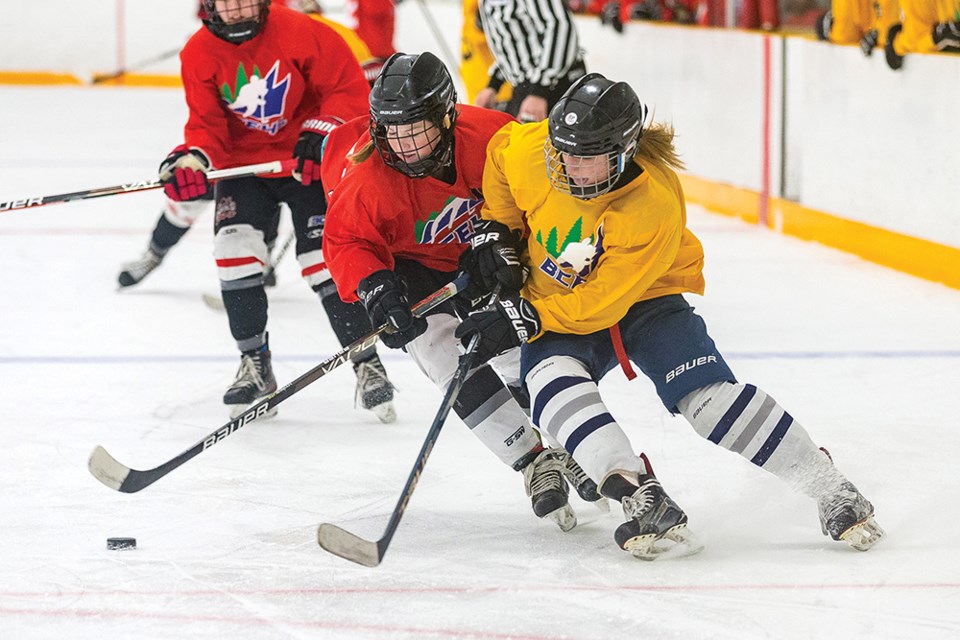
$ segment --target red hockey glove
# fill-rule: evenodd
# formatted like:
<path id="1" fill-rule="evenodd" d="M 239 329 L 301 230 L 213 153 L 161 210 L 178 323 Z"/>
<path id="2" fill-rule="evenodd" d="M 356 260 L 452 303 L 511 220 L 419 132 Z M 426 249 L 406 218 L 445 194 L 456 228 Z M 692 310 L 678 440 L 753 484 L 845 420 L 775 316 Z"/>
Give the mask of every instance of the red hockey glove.
<path id="1" fill-rule="evenodd" d="M 160 165 L 158 173 L 160 181 L 168 198 L 178 202 L 195 200 L 204 196 L 210 188 L 206 175 L 211 166 L 210 160 L 203 151 L 197 148 L 189 148 L 185 145 L 180 145 L 173 150 Z"/>
<path id="2" fill-rule="evenodd" d="M 291 175 L 305 186 L 319 181 L 321 176 L 321 169 L 320 165 L 324 142 L 327 135 L 344 121 L 333 116 L 320 116 L 306 120 L 302 125 L 301 132 L 293 152 L 293 158 L 298 161 L 296 168 Z"/>

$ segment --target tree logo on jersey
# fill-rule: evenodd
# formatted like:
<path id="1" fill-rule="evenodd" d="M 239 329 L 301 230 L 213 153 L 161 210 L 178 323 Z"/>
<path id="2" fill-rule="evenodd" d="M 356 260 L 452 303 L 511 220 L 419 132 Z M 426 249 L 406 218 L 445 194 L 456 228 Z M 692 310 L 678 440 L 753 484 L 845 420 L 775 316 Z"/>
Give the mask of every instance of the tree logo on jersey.
<path id="1" fill-rule="evenodd" d="M 274 135 L 288 122 L 283 116 L 290 78 L 289 73 L 278 83 L 279 67 L 279 60 L 276 60 L 265 78 L 256 65 L 249 75 L 242 62 L 238 66 L 234 88 L 230 87 L 228 83 L 224 83 L 221 88 L 221 96 L 233 113 L 240 117 L 246 128 Z"/>
<path id="2" fill-rule="evenodd" d="M 467 243 L 474 231 L 473 226 L 474 221 L 479 219 L 479 212 L 483 199 L 458 198 L 452 196 L 447 198 L 441 211 L 432 213 L 424 221 L 415 221 L 415 232 L 417 244 L 444 244 L 453 242 L 462 243 Z"/>
<path id="3" fill-rule="evenodd" d="M 572 288 L 582 283 L 596 266 L 603 251 L 603 225 L 597 228 L 595 236 L 582 237 L 583 220 L 581 216 L 566 234 L 563 241 L 559 242 L 559 231 L 555 226 L 549 233 L 545 243 L 540 230 L 536 235 L 536 241 L 545 249 L 548 254 L 539 266 L 541 271 L 565 287 Z"/>

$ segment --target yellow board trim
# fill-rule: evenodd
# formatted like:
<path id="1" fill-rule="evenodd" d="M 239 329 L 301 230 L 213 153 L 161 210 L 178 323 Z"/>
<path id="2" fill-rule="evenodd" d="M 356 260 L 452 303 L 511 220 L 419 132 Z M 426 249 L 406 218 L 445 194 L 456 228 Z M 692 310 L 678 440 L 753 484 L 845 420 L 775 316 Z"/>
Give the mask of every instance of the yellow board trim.
<path id="1" fill-rule="evenodd" d="M 779 198 L 770 198 L 768 205 L 768 227 L 788 235 L 817 242 L 861 257 L 869 261 L 924 279 L 945 284 L 951 288 L 960 289 L 960 249 L 838 217 Z M 752 224 L 759 222 L 760 195 L 748 190 L 713 182 L 684 174 L 681 179 L 687 199 L 718 213 L 738 218 Z"/>
<path id="2" fill-rule="evenodd" d="M 95 83 L 85 81 L 72 74 L 67 73 L 37 72 L 0 71 L 0 85 L 72 85 L 76 86 L 91 85 Z M 129 74 L 119 78 L 96 83 L 96 86 L 136 86 L 143 87 L 178 88 L 183 86 L 179 76 L 162 74 Z M 97 74 L 93 74 L 95 79 Z"/>

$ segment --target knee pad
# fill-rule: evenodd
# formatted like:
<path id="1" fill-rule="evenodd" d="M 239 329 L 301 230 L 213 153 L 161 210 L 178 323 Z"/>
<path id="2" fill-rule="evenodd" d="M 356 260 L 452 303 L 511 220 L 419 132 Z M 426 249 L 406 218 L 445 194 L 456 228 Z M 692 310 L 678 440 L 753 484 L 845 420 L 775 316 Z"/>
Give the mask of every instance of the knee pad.
<path id="1" fill-rule="evenodd" d="M 454 316 L 442 312 L 426 316 L 427 329 L 424 333 L 406 345 L 405 349 L 409 353 L 423 373 L 442 390 L 446 389 L 457 367 L 460 352 L 458 347 L 459 341 L 453 334 L 459 323 Z"/>
<path id="2" fill-rule="evenodd" d="M 221 227 L 214 238 L 214 253 L 222 289 L 227 290 L 231 288 L 224 283 L 246 279 L 262 274 L 268 258 L 267 249 L 262 232 L 247 224 Z"/>

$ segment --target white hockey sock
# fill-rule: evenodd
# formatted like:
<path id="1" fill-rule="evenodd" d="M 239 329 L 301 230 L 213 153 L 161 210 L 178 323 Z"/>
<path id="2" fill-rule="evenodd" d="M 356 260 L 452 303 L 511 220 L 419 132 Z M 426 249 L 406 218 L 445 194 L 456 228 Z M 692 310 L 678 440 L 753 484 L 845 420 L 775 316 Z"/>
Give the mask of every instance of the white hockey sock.
<path id="1" fill-rule="evenodd" d="M 754 464 L 774 474 L 798 490 L 816 499 L 835 490 L 845 479 L 828 458 L 812 441 L 804 428 L 771 397 L 753 385 L 721 382 L 700 388 L 684 397 L 677 405 L 679 410 L 701 436 L 722 447 L 742 456 Z"/>
<path id="2" fill-rule="evenodd" d="M 601 399 L 597 385 L 581 362 L 569 356 L 554 356 L 541 361 L 527 376 L 526 381 L 530 396 L 534 424 L 544 436 L 557 441 L 572 455 L 589 477 L 599 484 L 611 471 L 620 470 L 636 473 L 650 473 L 644 462 L 634 453 L 630 442 Z"/>

